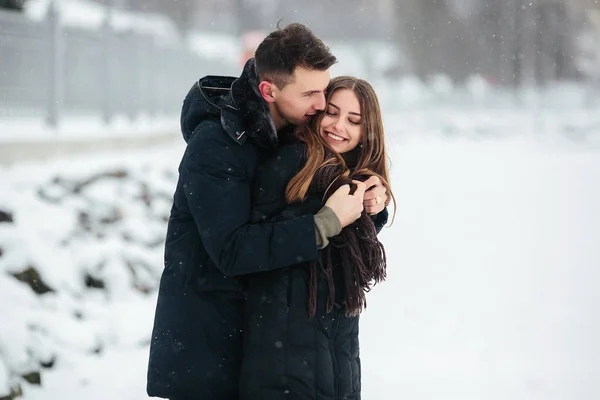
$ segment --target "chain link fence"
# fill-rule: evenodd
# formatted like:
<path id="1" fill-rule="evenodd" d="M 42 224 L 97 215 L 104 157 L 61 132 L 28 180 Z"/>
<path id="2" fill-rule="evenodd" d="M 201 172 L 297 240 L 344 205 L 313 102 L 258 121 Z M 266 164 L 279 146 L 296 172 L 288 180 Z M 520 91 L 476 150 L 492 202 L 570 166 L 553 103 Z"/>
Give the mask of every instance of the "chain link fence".
<path id="1" fill-rule="evenodd" d="M 142 115 L 148 116 L 169 115 L 179 112 L 183 97 L 193 82 L 205 74 L 238 74 L 238 66 L 204 56 L 199 52 L 192 51 L 181 42 L 161 43 L 154 37 L 133 32 L 113 29 L 108 23 L 98 29 L 90 30 L 61 24 L 59 13 L 53 8 L 44 21 L 31 21 L 19 12 L 0 11 L 0 118 L 21 117 L 27 118 L 32 117 L 44 118 L 50 126 L 57 126 L 63 117 L 76 116 L 102 116 L 107 123 L 117 116 L 126 116 L 132 119 Z"/>

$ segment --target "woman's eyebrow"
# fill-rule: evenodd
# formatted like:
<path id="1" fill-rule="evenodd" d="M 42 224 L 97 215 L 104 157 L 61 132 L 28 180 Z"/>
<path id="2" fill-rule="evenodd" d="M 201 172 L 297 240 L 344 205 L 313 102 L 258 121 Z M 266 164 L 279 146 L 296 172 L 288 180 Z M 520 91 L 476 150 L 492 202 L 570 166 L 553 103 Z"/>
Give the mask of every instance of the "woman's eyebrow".
<path id="1" fill-rule="evenodd" d="M 330 102 L 329 105 L 332 106 L 338 110 L 340 110 L 340 108 L 336 105 Z M 349 112 L 349 114 L 355 115 L 361 117 L 361 114 L 359 113 L 353 112 Z"/>

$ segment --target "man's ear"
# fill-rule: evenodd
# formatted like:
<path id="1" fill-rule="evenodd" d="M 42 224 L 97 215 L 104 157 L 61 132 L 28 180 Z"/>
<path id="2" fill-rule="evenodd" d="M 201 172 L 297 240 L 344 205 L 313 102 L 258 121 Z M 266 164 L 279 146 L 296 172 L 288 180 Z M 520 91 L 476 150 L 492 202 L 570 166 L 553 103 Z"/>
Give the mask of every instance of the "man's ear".
<path id="1" fill-rule="evenodd" d="M 275 102 L 277 88 L 272 82 L 266 81 L 261 81 L 259 84 L 258 88 L 263 98 L 267 103 L 271 103 Z"/>

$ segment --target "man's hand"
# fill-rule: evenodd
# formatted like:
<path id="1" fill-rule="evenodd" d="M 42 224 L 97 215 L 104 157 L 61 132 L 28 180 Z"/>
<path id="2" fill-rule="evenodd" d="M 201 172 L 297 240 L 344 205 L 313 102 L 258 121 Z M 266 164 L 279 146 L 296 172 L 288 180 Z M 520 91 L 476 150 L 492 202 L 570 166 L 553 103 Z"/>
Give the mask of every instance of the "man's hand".
<path id="1" fill-rule="evenodd" d="M 369 215 L 373 215 L 377 214 L 382 211 L 386 207 L 387 201 L 387 194 L 386 196 L 387 189 L 382 185 L 379 177 L 375 176 L 371 176 L 368 180 L 364 182 L 367 189 L 368 189 L 364 195 L 363 202 L 364 208 Z"/>
<path id="2" fill-rule="evenodd" d="M 366 186 L 363 182 L 353 181 L 356 185 L 356 189 L 353 194 L 350 194 L 350 185 L 344 185 L 337 189 L 329 198 L 324 205 L 332 209 L 340 221 L 342 228 L 346 227 L 358 219 L 359 219 L 364 209 L 363 203 L 363 199 L 365 192 Z"/>

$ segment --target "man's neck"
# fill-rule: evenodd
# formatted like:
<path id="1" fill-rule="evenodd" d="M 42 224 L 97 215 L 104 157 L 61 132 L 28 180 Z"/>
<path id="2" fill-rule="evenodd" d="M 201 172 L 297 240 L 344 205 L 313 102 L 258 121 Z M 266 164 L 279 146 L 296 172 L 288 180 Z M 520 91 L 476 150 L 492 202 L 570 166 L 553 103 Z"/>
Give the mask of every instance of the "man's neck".
<path id="1" fill-rule="evenodd" d="M 276 107 L 274 103 L 270 103 L 268 104 L 271 115 L 275 125 L 276 131 L 278 132 L 283 128 L 288 125 L 288 122 L 283 119 L 278 112 Z"/>

